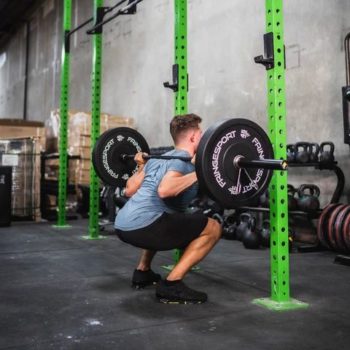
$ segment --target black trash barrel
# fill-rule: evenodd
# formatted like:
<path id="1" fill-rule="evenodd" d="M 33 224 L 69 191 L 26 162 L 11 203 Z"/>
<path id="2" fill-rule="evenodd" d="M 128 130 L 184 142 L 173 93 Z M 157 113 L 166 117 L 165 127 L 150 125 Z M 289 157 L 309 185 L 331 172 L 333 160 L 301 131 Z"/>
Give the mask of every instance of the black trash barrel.
<path id="1" fill-rule="evenodd" d="M 8 166 L 0 166 L 0 226 L 10 226 L 11 222 L 11 199 L 12 179 L 12 167 Z"/>

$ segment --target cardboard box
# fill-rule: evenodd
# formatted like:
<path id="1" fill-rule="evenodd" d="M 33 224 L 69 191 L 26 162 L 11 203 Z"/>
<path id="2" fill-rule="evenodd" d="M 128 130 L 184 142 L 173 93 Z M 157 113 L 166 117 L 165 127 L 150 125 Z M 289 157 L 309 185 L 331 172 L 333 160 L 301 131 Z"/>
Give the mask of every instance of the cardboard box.
<path id="1" fill-rule="evenodd" d="M 45 179 L 50 180 L 58 180 L 59 176 L 59 159 L 47 159 L 45 162 Z M 69 184 L 76 184 L 77 182 L 77 172 L 79 168 L 79 161 L 81 160 L 75 159 L 70 159 L 69 161 L 68 174 Z"/>
<path id="2" fill-rule="evenodd" d="M 71 154 L 79 154 L 74 151 L 79 147 L 91 147 L 91 112 L 68 111 L 68 152 Z M 59 145 L 59 127 L 60 117 L 59 110 L 51 111 L 50 116 L 46 123 L 45 122 L 46 128 L 47 148 L 52 152 L 57 152 Z M 101 113 L 100 118 L 100 133 L 112 128 L 120 127 L 124 126 L 134 128 L 134 122 L 133 118 L 112 115 L 105 113 Z"/>
<path id="3" fill-rule="evenodd" d="M 23 137 L 19 138 L 11 138 L 1 139 L 0 141 L 5 147 L 1 159 L 3 165 L 9 165 L 13 166 L 13 197 L 12 212 L 14 216 L 31 216 L 33 220 L 40 221 L 41 217 L 40 208 L 40 196 L 41 174 L 41 157 L 40 155 L 41 145 L 39 141 L 40 137 Z M 18 143 L 24 147 L 19 154 L 11 149 L 11 144 L 14 140 Z"/>
<path id="4" fill-rule="evenodd" d="M 81 159 L 79 160 L 78 169 L 86 170 L 90 170 L 91 166 L 92 168 L 92 163 L 90 159 Z"/>
<path id="5" fill-rule="evenodd" d="M 86 159 L 84 160 L 89 159 L 87 160 L 91 159 L 91 152 L 92 152 L 90 147 L 79 147 L 78 153 L 81 159 Z"/>
<path id="6" fill-rule="evenodd" d="M 89 185 L 90 183 L 90 170 L 83 169 L 79 169 L 77 173 L 77 180 L 78 184 L 83 185 Z"/>
<path id="7" fill-rule="evenodd" d="M 90 185 L 91 153 L 91 114 L 86 112 L 72 111 L 68 111 L 68 153 L 71 155 L 79 156 L 80 160 L 73 165 L 70 163 L 69 170 L 69 175 L 70 183 L 74 177 L 75 179 L 75 184 Z M 119 127 L 134 127 L 134 119 L 102 113 L 100 114 L 100 132 L 102 133 L 109 129 Z M 49 120 L 46 124 L 48 129 L 46 134 L 49 141 L 48 147 L 57 148 L 57 140 L 59 125 L 59 120 L 60 116 L 58 110 L 51 112 Z M 50 176 L 57 177 L 58 175 L 58 161 L 50 163 Z M 75 167 L 75 175 L 73 172 L 72 166 Z"/>
<path id="8" fill-rule="evenodd" d="M 46 142 L 45 137 L 45 132 L 44 123 L 40 122 L 32 121 L 28 121 L 16 119 L 0 119 L 0 139 L 6 139 L 29 138 L 31 137 L 36 139 L 38 143 L 37 149 L 39 153 L 45 149 Z"/>
<path id="9" fill-rule="evenodd" d="M 82 134 L 80 135 L 79 146 L 82 147 L 91 147 L 91 135 L 89 134 Z"/>

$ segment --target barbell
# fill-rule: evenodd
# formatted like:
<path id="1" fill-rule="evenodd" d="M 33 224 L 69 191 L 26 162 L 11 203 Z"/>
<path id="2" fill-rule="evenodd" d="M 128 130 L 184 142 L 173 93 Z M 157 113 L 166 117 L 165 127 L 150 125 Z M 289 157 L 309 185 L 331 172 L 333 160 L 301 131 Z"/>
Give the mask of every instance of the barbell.
<path id="1" fill-rule="evenodd" d="M 286 170 L 288 165 L 285 160 L 275 160 L 271 143 L 265 131 L 253 121 L 241 118 L 236 118 L 217 122 L 204 132 L 197 149 L 195 164 L 199 187 L 213 199 L 226 208 L 234 208 L 248 204 L 265 192 L 272 177 L 272 170 Z M 140 133 L 133 129 L 124 127 L 107 130 L 96 141 L 92 154 L 92 161 L 96 172 L 103 182 L 109 185 L 117 187 L 125 187 L 127 181 L 137 170 L 137 165 L 134 159 L 136 153 L 141 152 L 149 154 L 150 150 L 146 141 Z M 191 161 L 190 157 L 166 155 L 144 155 L 144 159 L 161 159 L 165 160 L 178 159 L 184 161 Z"/>
<path id="2" fill-rule="evenodd" d="M 282 160 L 276 160 L 272 159 L 264 160 L 248 160 L 244 157 L 238 154 L 233 161 L 235 167 L 240 168 L 256 168 L 263 167 L 264 169 L 281 170 L 286 170 L 288 165 L 286 161 Z M 142 154 L 142 158 L 146 160 L 153 159 L 158 159 L 169 160 L 176 159 L 188 162 L 192 161 L 191 157 L 178 156 L 166 155 L 150 155 Z M 122 160 L 133 159 L 135 158 L 135 154 L 122 154 L 121 157 Z"/>

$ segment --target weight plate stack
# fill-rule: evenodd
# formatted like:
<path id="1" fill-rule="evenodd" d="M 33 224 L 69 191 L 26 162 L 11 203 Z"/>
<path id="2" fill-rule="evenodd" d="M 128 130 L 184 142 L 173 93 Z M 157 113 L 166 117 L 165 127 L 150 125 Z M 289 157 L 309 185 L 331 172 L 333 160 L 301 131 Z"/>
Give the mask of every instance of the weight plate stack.
<path id="1" fill-rule="evenodd" d="M 333 211 L 340 206 L 342 206 L 343 205 L 338 203 L 336 204 L 331 204 L 326 207 L 322 212 L 319 219 L 317 230 L 318 239 L 323 246 L 329 249 L 332 249 L 331 245 L 329 241 L 328 230 L 328 225 L 330 217 Z"/>
<path id="2" fill-rule="evenodd" d="M 339 214 L 343 209 L 347 207 L 347 205 L 340 205 L 338 206 L 332 210 L 329 216 L 327 227 L 326 229 L 328 238 L 328 242 L 331 249 L 337 251 L 337 245 L 335 232 L 336 230 L 335 224 L 336 226 L 336 220 Z"/>
<path id="3" fill-rule="evenodd" d="M 340 211 L 335 221 L 335 240 L 337 248 L 337 251 L 344 252 L 344 253 L 349 252 L 350 252 L 350 250 L 346 244 L 345 239 L 345 235 L 350 233 L 345 231 L 345 222 L 347 217 L 350 217 L 350 205 L 348 205 Z"/>
<path id="4" fill-rule="evenodd" d="M 342 231 L 343 236 L 343 240 L 347 249 L 347 252 L 350 252 L 350 215 L 349 212 L 345 219 L 343 224 Z"/>

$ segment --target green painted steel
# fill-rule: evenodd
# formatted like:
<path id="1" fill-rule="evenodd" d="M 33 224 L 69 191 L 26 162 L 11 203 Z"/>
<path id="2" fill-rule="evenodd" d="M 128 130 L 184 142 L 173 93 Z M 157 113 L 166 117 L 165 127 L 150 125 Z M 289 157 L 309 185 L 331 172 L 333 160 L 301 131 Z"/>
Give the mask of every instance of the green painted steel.
<path id="1" fill-rule="evenodd" d="M 179 249 L 175 249 L 173 253 L 173 258 L 175 265 L 178 263 L 183 253 L 183 250 Z"/>
<path id="2" fill-rule="evenodd" d="M 58 210 L 57 223 L 56 227 L 66 227 L 66 207 L 67 187 L 68 171 L 67 167 L 68 163 L 67 146 L 68 120 L 69 87 L 70 54 L 65 42 L 66 33 L 70 31 L 71 27 L 71 0 L 64 0 L 63 19 L 62 57 L 61 58 L 61 85 L 60 108 L 60 126 L 59 157 L 59 169 L 58 192 Z"/>
<path id="3" fill-rule="evenodd" d="M 270 255 L 271 273 L 271 298 L 267 299 L 257 299 L 253 302 L 273 310 L 287 310 L 307 307 L 307 304 L 295 300 L 290 298 L 289 260 L 288 221 L 287 173 L 284 171 L 275 171 L 269 188 L 270 200 L 270 221 L 271 243 Z M 283 16 L 283 0 L 266 0 L 266 33 L 273 33 L 274 53 L 274 68 L 267 71 L 268 105 L 268 120 L 269 136 L 273 146 L 275 159 L 286 159 L 286 102 L 285 79 L 284 33 Z"/>
<path id="4" fill-rule="evenodd" d="M 175 41 L 174 39 L 175 47 L 175 62 L 178 66 L 178 91 L 175 92 L 175 115 L 187 114 L 188 110 L 188 74 L 187 67 L 188 63 L 187 50 L 187 0 L 175 0 Z M 181 250 L 175 249 L 173 257 L 176 264 L 180 259 L 182 254 Z"/>
<path id="5" fill-rule="evenodd" d="M 188 109 L 188 83 L 187 60 L 187 0 L 175 0 L 175 64 L 178 64 L 179 71 L 178 84 L 178 90 L 175 94 L 175 115 L 186 114 Z"/>
<path id="6" fill-rule="evenodd" d="M 266 0 L 266 32 L 273 32 L 274 46 L 274 59 L 275 65 L 274 69 L 267 71 L 268 101 L 268 118 L 269 136 L 273 146 L 276 159 L 286 159 L 286 109 L 285 86 L 285 69 L 283 19 L 283 0 Z M 270 200 L 271 264 L 271 299 L 277 302 L 289 301 L 290 297 L 289 282 L 289 255 L 288 232 L 288 210 L 287 187 L 287 172 L 275 172 L 269 188 Z"/>
<path id="7" fill-rule="evenodd" d="M 309 306 L 308 304 L 295 299 L 290 298 L 288 301 L 278 302 L 275 301 L 269 298 L 259 298 L 261 299 L 257 299 L 253 300 L 253 303 L 273 311 L 286 311 L 300 309 L 304 309 L 308 307 Z"/>
<path id="8" fill-rule="evenodd" d="M 94 146 L 96 141 L 100 134 L 100 116 L 101 94 L 101 81 L 102 59 L 102 33 L 93 34 L 93 49 L 92 72 L 92 98 L 91 129 L 91 150 Z M 99 180 L 93 166 L 91 164 L 90 171 L 90 196 L 89 219 L 89 236 L 91 239 L 95 239 L 99 238 L 99 227 L 98 223 L 99 207 Z M 97 23 L 97 10 L 103 6 L 103 0 L 94 0 L 94 23 Z"/>

